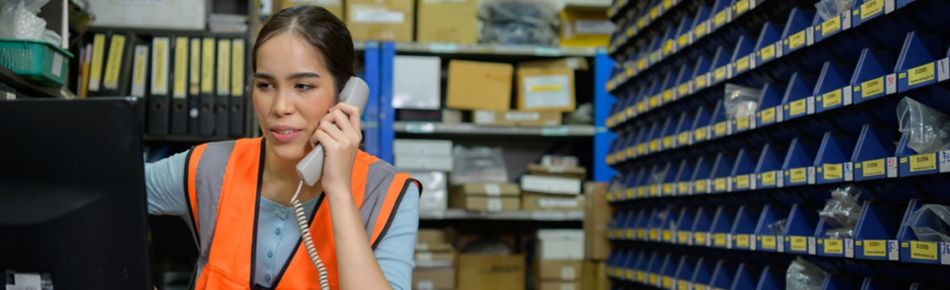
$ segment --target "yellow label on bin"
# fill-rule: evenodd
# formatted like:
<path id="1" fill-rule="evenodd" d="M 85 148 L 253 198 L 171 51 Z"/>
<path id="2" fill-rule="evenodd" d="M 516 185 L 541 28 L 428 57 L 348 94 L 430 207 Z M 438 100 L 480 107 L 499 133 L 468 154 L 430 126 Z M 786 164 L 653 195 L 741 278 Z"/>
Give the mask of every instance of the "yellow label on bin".
<path id="1" fill-rule="evenodd" d="M 667 136 L 662 138 L 662 147 L 665 148 L 669 148 L 673 147 L 673 141 L 674 141 L 672 136 Z"/>
<path id="2" fill-rule="evenodd" d="M 671 277 L 667 276 L 663 276 L 661 280 L 662 287 L 668 289 L 672 288 L 673 284 L 673 280 Z"/>
<path id="3" fill-rule="evenodd" d="M 821 31 L 823 36 L 827 36 L 831 34 L 840 30 L 841 28 L 841 16 L 839 15 L 825 21 L 821 25 Z"/>
<path id="4" fill-rule="evenodd" d="M 722 136 L 726 134 L 727 134 L 727 123 L 728 122 L 724 121 L 718 123 L 714 125 L 714 135 L 717 136 Z"/>
<path id="5" fill-rule="evenodd" d="M 761 58 L 763 61 L 767 61 L 772 59 L 775 57 L 776 53 L 775 44 L 771 44 L 766 46 L 760 50 Z"/>
<path id="6" fill-rule="evenodd" d="M 681 98 L 689 94 L 689 83 L 682 83 L 684 84 L 680 84 L 677 88 L 677 92 L 680 98 Z"/>
<path id="7" fill-rule="evenodd" d="M 666 183 L 662 185 L 662 193 L 665 195 L 670 195 L 673 193 L 674 185 L 671 183 Z"/>
<path id="8" fill-rule="evenodd" d="M 790 246 L 791 250 L 796 251 L 806 251 L 808 250 L 807 239 L 806 237 L 794 236 L 790 239 L 791 241 Z"/>
<path id="9" fill-rule="evenodd" d="M 932 260 L 937 260 L 937 243 L 931 242 L 911 241 L 910 243 L 911 257 L 915 259 Z"/>
<path id="10" fill-rule="evenodd" d="M 720 81 L 726 79 L 727 75 L 727 66 L 724 65 L 720 67 L 715 69 L 714 74 L 714 78 L 716 81 Z"/>
<path id="11" fill-rule="evenodd" d="M 659 234 L 657 230 L 655 229 L 650 229 L 648 232 L 648 239 L 651 240 L 658 240 L 659 238 Z"/>
<path id="12" fill-rule="evenodd" d="M 790 170 L 790 181 L 794 183 L 806 182 L 807 180 L 807 168 L 796 168 Z"/>
<path id="13" fill-rule="evenodd" d="M 842 95 L 841 90 L 837 89 L 826 93 L 822 96 L 822 107 L 826 109 L 831 107 L 842 103 Z"/>
<path id="14" fill-rule="evenodd" d="M 736 188 L 739 189 L 746 189 L 750 188 L 750 176 L 748 175 L 741 175 L 736 177 Z"/>
<path id="15" fill-rule="evenodd" d="M 789 114 L 792 116 L 796 116 L 807 112 L 807 99 L 803 99 L 805 98 L 799 100 L 791 102 L 789 105 Z"/>
<path id="16" fill-rule="evenodd" d="M 863 242 L 864 246 L 863 252 L 864 256 L 873 257 L 885 257 L 887 252 L 886 249 L 886 240 L 866 240 Z"/>
<path id="17" fill-rule="evenodd" d="M 775 121 L 776 119 L 776 112 L 774 107 L 766 109 L 765 109 L 760 112 L 760 122 L 763 123 L 771 123 Z"/>
<path id="18" fill-rule="evenodd" d="M 761 184 L 764 185 L 772 186 L 776 185 L 776 172 L 774 171 L 770 171 L 761 174 Z"/>
<path id="19" fill-rule="evenodd" d="M 652 273 L 648 274 L 648 283 L 651 284 L 656 284 L 658 281 L 658 276 L 655 274 Z"/>
<path id="20" fill-rule="evenodd" d="M 825 239 L 824 242 L 824 253 L 829 254 L 842 254 L 843 252 L 843 241 L 839 239 Z"/>
<path id="21" fill-rule="evenodd" d="M 664 9 L 668 9 L 668 8 L 672 7 L 673 3 L 673 0 L 663 0 L 662 5 Z"/>
<path id="22" fill-rule="evenodd" d="M 706 233 L 704 232 L 696 232 L 695 234 L 694 232 L 695 243 L 701 245 L 705 245 L 706 243 Z"/>
<path id="23" fill-rule="evenodd" d="M 914 155 L 910 156 L 910 171 L 915 172 L 931 170 L 936 170 L 936 153 L 929 153 L 927 154 L 922 154 Z"/>
<path id="24" fill-rule="evenodd" d="M 696 26 L 693 31 L 694 37 L 694 41 L 699 38 L 705 35 L 707 31 L 707 27 L 706 26 L 707 22 L 704 21 Z"/>
<path id="25" fill-rule="evenodd" d="M 803 30 L 790 36 L 788 41 L 789 43 L 789 48 L 792 49 L 796 49 L 805 45 L 806 43 L 806 30 Z"/>
<path id="26" fill-rule="evenodd" d="M 642 57 L 644 58 L 640 58 L 637 63 L 637 69 L 641 71 L 647 67 L 648 63 L 648 61 L 646 57 Z"/>
<path id="27" fill-rule="evenodd" d="M 823 174 L 823 178 L 826 180 L 834 180 L 841 179 L 843 176 L 842 172 L 843 168 L 842 164 L 823 164 L 822 168 Z"/>
<path id="28" fill-rule="evenodd" d="M 674 90 L 672 89 L 668 89 L 662 93 L 662 99 L 664 102 L 668 102 L 673 100 L 674 92 Z"/>
<path id="29" fill-rule="evenodd" d="M 867 177 L 883 175 L 885 174 L 885 159 L 878 159 L 874 160 L 864 161 L 861 163 L 863 171 L 861 176 Z"/>
<path id="30" fill-rule="evenodd" d="M 688 285 L 689 287 L 688 281 L 682 280 L 680 280 L 676 283 L 677 285 L 676 289 L 689 289 Z"/>
<path id="31" fill-rule="evenodd" d="M 687 243 L 689 239 L 689 232 L 685 231 L 680 231 L 678 232 L 677 233 L 677 241 L 679 241 L 681 243 Z"/>
<path id="32" fill-rule="evenodd" d="M 860 89 L 862 92 L 862 96 L 873 96 L 885 92 L 884 83 L 884 77 L 880 77 L 875 79 L 869 80 L 861 83 Z"/>
<path id="33" fill-rule="evenodd" d="M 716 178 L 714 181 L 714 187 L 715 191 L 725 191 L 727 188 L 727 178 Z"/>
<path id="34" fill-rule="evenodd" d="M 737 60 L 735 64 L 736 66 L 736 71 L 738 72 L 742 72 L 748 69 L 750 65 L 749 56 L 744 56 Z"/>
<path id="35" fill-rule="evenodd" d="M 637 271 L 636 274 L 636 280 L 639 281 L 645 281 L 646 279 L 646 275 L 645 273 L 641 271 Z"/>
<path id="36" fill-rule="evenodd" d="M 865 3 L 861 4 L 860 9 L 861 10 L 860 17 L 862 21 L 868 18 L 876 15 L 882 12 L 884 8 L 884 0 L 866 0 Z"/>
<path id="37" fill-rule="evenodd" d="M 714 24 L 715 26 L 719 27 L 725 24 L 728 20 L 728 9 L 723 9 L 723 10 L 717 13 L 714 17 Z"/>
<path id="38" fill-rule="evenodd" d="M 740 15 L 748 11 L 750 5 L 749 4 L 749 0 L 738 0 L 735 4 L 735 9 L 736 15 Z"/>
<path id="39" fill-rule="evenodd" d="M 665 55 L 671 54 L 675 46 L 675 41 L 671 39 L 666 41 L 664 46 L 663 49 L 663 54 L 667 54 Z"/>
<path id="40" fill-rule="evenodd" d="M 739 130 L 745 130 L 749 129 L 750 125 L 750 120 L 749 118 L 744 116 L 745 117 L 739 117 L 736 121 L 736 129 Z"/>
<path id="41" fill-rule="evenodd" d="M 777 248 L 776 236 L 762 236 L 761 238 L 762 244 L 762 248 L 765 249 L 771 249 L 773 250 Z"/>
<path id="42" fill-rule="evenodd" d="M 671 230 L 663 230 L 661 233 L 661 237 L 662 241 L 669 242 L 671 242 L 673 239 L 673 234 Z"/>
<path id="43" fill-rule="evenodd" d="M 654 95 L 656 96 L 652 96 L 648 99 L 649 101 L 649 106 L 650 108 L 654 108 L 658 106 L 660 103 L 660 95 Z"/>
<path id="44" fill-rule="evenodd" d="M 698 192 L 701 193 L 706 191 L 706 181 L 704 180 L 694 181 L 694 192 Z"/>
<path id="45" fill-rule="evenodd" d="M 696 129 L 694 132 L 694 141 L 702 141 L 706 139 L 707 133 L 707 127 L 703 127 Z"/>
<path id="46" fill-rule="evenodd" d="M 727 246 L 726 245 L 726 237 L 727 237 L 725 233 L 717 233 L 713 235 L 713 240 L 714 246 L 721 247 Z"/>
<path id="47" fill-rule="evenodd" d="M 649 150 L 652 152 L 658 151 L 660 144 L 660 140 L 656 139 L 649 141 Z"/>
<path id="48" fill-rule="evenodd" d="M 689 44 L 689 35 L 688 33 L 684 33 L 684 34 L 679 36 L 678 39 L 678 44 L 680 48 L 681 49 Z"/>
<path id="49" fill-rule="evenodd" d="M 934 64 L 935 63 L 931 62 L 926 64 L 918 66 L 908 70 L 908 85 L 912 86 L 918 84 L 929 81 L 933 80 L 935 76 L 934 73 Z"/>
<path id="50" fill-rule="evenodd" d="M 741 248 L 749 248 L 750 246 L 750 235 L 741 234 L 735 236 L 736 243 L 736 247 Z"/>
<path id="51" fill-rule="evenodd" d="M 680 146 L 687 144 L 689 141 L 689 132 L 683 132 L 678 134 L 677 139 L 678 144 L 682 145 Z"/>
<path id="52" fill-rule="evenodd" d="M 649 11 L 649 15 L 651 19 L 656 19 L 660 15 L 661 7 L 662 6 L 653 6 Z"/>
<path id="53" fill-rule="evenodd" d="M 681 182 L 677 184 L 678 193 L 680 194 L 684 194 L 685 195 L 689 190 L 689 183 L 687 182 Z"/>
<path id="54" fill-rule="evenodd" d="M 646 232 L 644 229 L 640 228 L 641 229 L 636 229 L 636 235 L 637 239 L 641 240 L 645 240 L 646 238 Z"/>

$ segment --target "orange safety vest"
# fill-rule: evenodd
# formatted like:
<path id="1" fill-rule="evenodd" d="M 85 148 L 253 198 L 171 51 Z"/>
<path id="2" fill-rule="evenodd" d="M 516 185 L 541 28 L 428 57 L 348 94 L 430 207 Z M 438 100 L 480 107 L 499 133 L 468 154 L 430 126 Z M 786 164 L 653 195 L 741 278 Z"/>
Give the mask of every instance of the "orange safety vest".
<path id="1" fill-rule="evenodd" d="M 188 153 L 185 178 L 188 205 L 200 250 L 196 271 L 195 289 L 245 289 L 258 288 L 253 285 L 255 266 L 256 239 L 258 212 L 260 202 L 265 143 L 263 137 L 230 141 L 209 143 L 194 147 Z M 421 188 L 421 184 L 405 173 L 398 172 L 393 166 L 363 151 L 359 151 L 353 166 L 352 179 L 352 192 L 364 224 L 366 232 L 374 249 L 385 234 L 408 186 L 414 183 Z M 310 229 L 319 255 L 326 267 L 331 288 L 338 289 L 338 272 L 329 202 L 324 202 L 321 194 L 310 218 Z M 319 289 L 318 274 L 299 239 L 295 251 L 274 280 L 272 289 Z"/>

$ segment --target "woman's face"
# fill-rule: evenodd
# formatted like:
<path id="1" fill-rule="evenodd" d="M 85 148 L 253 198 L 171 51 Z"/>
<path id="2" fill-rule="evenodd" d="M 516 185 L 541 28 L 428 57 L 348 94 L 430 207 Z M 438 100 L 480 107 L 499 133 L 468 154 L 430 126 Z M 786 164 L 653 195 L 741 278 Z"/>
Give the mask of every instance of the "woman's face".
<path id="1" fill-rule="evenodd" d="M 332 106 L 336 104 L 336 89 L 333 77 L 325 66 L 322 55 L 303 39 L 293 33 L 283 32 L 264 42 L 257 51 L 254 84 L 252 92 L 252 102 L 263 134 L 268 144 L 267 148 L 279 158 L 294 161 L 301 159 L 312 147 L 309 141 L 320 121 Z"/>

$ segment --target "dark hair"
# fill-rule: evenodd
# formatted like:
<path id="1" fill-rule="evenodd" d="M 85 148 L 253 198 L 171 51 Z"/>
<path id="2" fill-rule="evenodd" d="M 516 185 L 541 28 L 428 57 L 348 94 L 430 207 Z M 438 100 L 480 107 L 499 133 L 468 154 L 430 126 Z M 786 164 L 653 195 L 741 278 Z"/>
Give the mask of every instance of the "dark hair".
<path id="1" fill-rule="evenodd" d="M 284 32 L 292 32 L 306 40 L 315 49 L 323 56 L 322 60 L 333 77 L 335 82 L 337 92 L 341 91 L 350 77 L 355 75 L 355 54 L 353 42 L 349 31 L 341 20 L 325 9 L 317 6 L 297 6 L 282 10 L 270 17 L 261 30 L 253 48 L 252 67 L 256 71 L 256 54 L 260 46 L 271 38 Z"/>

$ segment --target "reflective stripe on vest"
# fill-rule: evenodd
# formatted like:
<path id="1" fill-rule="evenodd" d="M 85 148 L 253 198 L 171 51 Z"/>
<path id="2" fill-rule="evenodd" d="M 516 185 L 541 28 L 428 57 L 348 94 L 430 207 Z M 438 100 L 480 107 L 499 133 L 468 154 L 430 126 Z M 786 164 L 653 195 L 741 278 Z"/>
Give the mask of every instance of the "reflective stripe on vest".
<path id="1" fill-rule="evenodd" d="M 190 150 L 186 168 L 186 188 L 188 205 L 198 237 L 200 251 L 196 269 L 198 276 L 195 289 L 248 289 L 252 286 L 254 275 L 257 223 L 265 145 L 262 137 L 204 144 Z M 422 186 L 406 174 L 398 172 L 394 167 L 360 150 L 354 163 L 352 175 L 352 192 L 370 242 L 374 249 L 383 237 L 390 224 L 401 199 L 410 183 Z M 321 194 L 310 217 L 310 227 L 319 255 L 325 264 L 332 289 L 338 289 L 338 277 L 331 218 L 329 210 L 329 202 L 324 202 Z M 318 289 L 317 273 L 299 239 L 296 249 L 274 281 L 272 289 Z"/>

